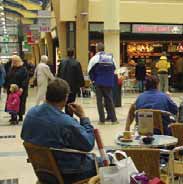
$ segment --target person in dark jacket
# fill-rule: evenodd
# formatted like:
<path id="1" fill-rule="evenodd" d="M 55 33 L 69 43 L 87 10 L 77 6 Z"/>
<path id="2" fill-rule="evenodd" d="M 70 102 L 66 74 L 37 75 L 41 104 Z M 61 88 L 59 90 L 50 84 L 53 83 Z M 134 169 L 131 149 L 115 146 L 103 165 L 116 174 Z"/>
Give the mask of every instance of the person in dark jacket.
<path id="1" fill-rule="evenodd" d="M 19 117 L 19 121 L 21 121 L 23 120 L 23 116 L 25 113 L 26 104 L 26 100 L 28 95 L 28 74 L 27 70 L 23 65 L 22 59 L 18 56 L 17 55 L 13 55 L 11 58 L 12 62 L 11 68 L 9 70 L 6 77 L 5 86 L 7 90 L 7 96 L 10 92 L 10 88 L 11 84 L 17 84 L 21 91 L 22 89 L 22 94 L 20 98 L 20 104 Z"/>
<path id="2" fill-rule="evenodd" d="M 74 118 L 66 114 L 62 111 L 67 101 L 67 97 L 69 94 L 69 86 L 66 81 L 57 78 L 49 82 L 46 94 L 46 102 L 29 110 L 25 118 L 22 129 L 21 136 L 22 139 L 33 144 L 47 147 L 51 147 L 61 149 L 74 149 L 87 152 L 92 150 L 94 146 L 95 140 L 94 129 L 81 106 L 73 103 L 68 105 L 71 111 L 80 118 L 80 123 Z M 96 171 L 94 158 L 89 154 L 78 154 L 76 153 L 70 154 L 57 151 L 53 151 L 54 155 L 63 176 L 65 184 L 70 184 L 78 181 L 79 180 L 85 179 L 96 175 Z M 45 175 L 44 179 L 46 182 L 46 177 L 50 177 Z"/>
<path id="3" fill-rule="evenodd" d="M 138 82 L 139 92 L 144 92 L 144 82 L 146 74 L 146 70 L 145 61 L 142 57 L 141 59 L 139 59 L 135 69 L 135 75 L 136 79 Z"/>
<path id="4" fill-rule="evenodd" d="M 68 97 L 68 99 L 67 104 L 71 103 L 71 102 L 75 102 L 77 92 L 78 93 L 80 89 L 80 88 L 84 86 L 84 79 L 82 69 L 80 63 L 74 57 L 74 50 L 72 49 L 68 49 L 67 52 L 68 58 L 61 60 L 60 65 L 59 64 L 57 75 L 58 77 L 67 81 L 70 87 L 71 91 Z M 68 107 L 68 105 L 67 105 L 65 107 L 65 112 L 70 115 L 73 116 L 73 113 L 69 112 Z"/>

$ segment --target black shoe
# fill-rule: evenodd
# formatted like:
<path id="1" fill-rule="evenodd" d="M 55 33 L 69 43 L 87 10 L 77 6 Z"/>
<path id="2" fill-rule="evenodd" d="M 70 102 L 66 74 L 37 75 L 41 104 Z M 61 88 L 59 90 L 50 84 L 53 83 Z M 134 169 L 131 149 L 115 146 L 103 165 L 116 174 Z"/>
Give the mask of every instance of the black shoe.
<path id="1" fill-rule="evenodd" d="M 18 121 L 16 120 L 12 120 L 14 121 L 11 121 L 10 125 L 18 125 Z"/>
<path id="2" fill-rule="evenodd" d="M 23 116 L 21 115 L 19 115 L 19 117 L 18 121 L 23 121 Z"/>
<path id="3" fill-rule="evenodd" d="M 13 121 L 12 117 L 11 120 L 10 118 L 8 122 L 12 122 Z"/>
<path id="4" fill-rule="evenodd" d="M 112 121 L 112 119 L 108 117 L 104 120 L 107 121 Z"/>

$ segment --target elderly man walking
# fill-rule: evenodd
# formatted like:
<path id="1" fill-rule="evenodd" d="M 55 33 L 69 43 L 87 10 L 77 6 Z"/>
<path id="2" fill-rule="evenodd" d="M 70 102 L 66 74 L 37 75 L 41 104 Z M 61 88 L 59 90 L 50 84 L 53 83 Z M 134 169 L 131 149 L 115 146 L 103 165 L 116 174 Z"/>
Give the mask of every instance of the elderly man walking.
<path id="1" fill-rule="evenodd" d="M 53 74 L 52 74 L 48 65 L 47 66 L 48 61 L 48 57 L 46 55 L 42 55 L 44 56 L 41 56 L 41 60 L 39 64 L 37 66 L 35 70 L 34 77 L 37 81 L 37 87 L 38 89 L 36 101 L 36 105 L 38 105 L 43 101 L 45 100 L 46 90 L 47 90 L 48 82 L 49 80 L 53 80 L 54 78 Z"/>

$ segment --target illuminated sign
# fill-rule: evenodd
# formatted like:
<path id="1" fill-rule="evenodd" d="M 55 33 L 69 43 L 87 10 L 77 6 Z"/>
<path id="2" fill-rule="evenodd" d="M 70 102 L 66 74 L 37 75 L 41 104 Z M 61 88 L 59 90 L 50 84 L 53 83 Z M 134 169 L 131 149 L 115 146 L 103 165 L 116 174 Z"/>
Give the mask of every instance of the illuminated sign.
<path id="1" fill-rule="evenodd" d="M 182 34 L 183 32 L 183 26 L 181 25 L 158 25 L 142 24 L 133 24 L 132 27 L 132 32 L 135 33 L 141 33 L 158 34 Z"/>

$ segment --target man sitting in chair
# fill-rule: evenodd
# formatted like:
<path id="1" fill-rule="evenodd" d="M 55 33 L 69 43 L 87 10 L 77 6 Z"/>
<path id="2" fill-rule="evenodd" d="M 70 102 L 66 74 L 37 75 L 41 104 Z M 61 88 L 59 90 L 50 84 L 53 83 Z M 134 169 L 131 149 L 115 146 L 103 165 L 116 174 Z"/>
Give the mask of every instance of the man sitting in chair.
<path id="1" fill-rule="evenodd" d="M 134 114 L 135 110 L 142 109 L 154 109 L 158 110 L 167 111 L 175 115 L 177 114 L 177 109 L 178 111 L 177 105 L 172 101 L 168 95 L 158 90 L 159 80 L 157 77 L 153 76 L 147 76 L 145 81 L 145 85 L 146 91 L 139 96 L 134 104 L 132 104 L 129 111 L 127 120 L 126 125 L 126 131 L 128 131 L 130 130 L 130 126 L 132 123 L 134 119 Z M 163 120 L 163 124 L 164 134 L 166 135 L 170 135 L 171 133 L 169 128 L 168 127 L 169 124 L 171 123 L 170 118 L 169 116 L 165 115 L 162 116 Z M 156 130 L 154 130 L 155 135 L 160 133 Z"/>
<path id="2" fill-rule="evenodd" d="M 87 152 L 92 150 L 94 146 L 95 139 L 94 134 L 94 129 L 90 122 L 89 118 L 87 118 L 81 106 L 73 103 L 69 104 L 69 110 L 73 113 L 80 118 L 80 122 L 70 116 L 66 114 L 62 111 L 65 106 L 70 91 L 67 82 L 61 79 L 55 79 L 48 84 L 46 96 L 46 101 L 44 104 L 34 107 L 28 112 L 23 124 L 21 135 L 22 139 L 33 144 L 47 147 L 51 147 L 60 149 L 65 148 L 73 149 Z M 57 151 L 53 153 L 63 176 L 65 184 L 69 184 L 96 175 L 95 163 L 93 157 L 88 155 L 82 155 L 74 153 L 70 154 Z"/>

